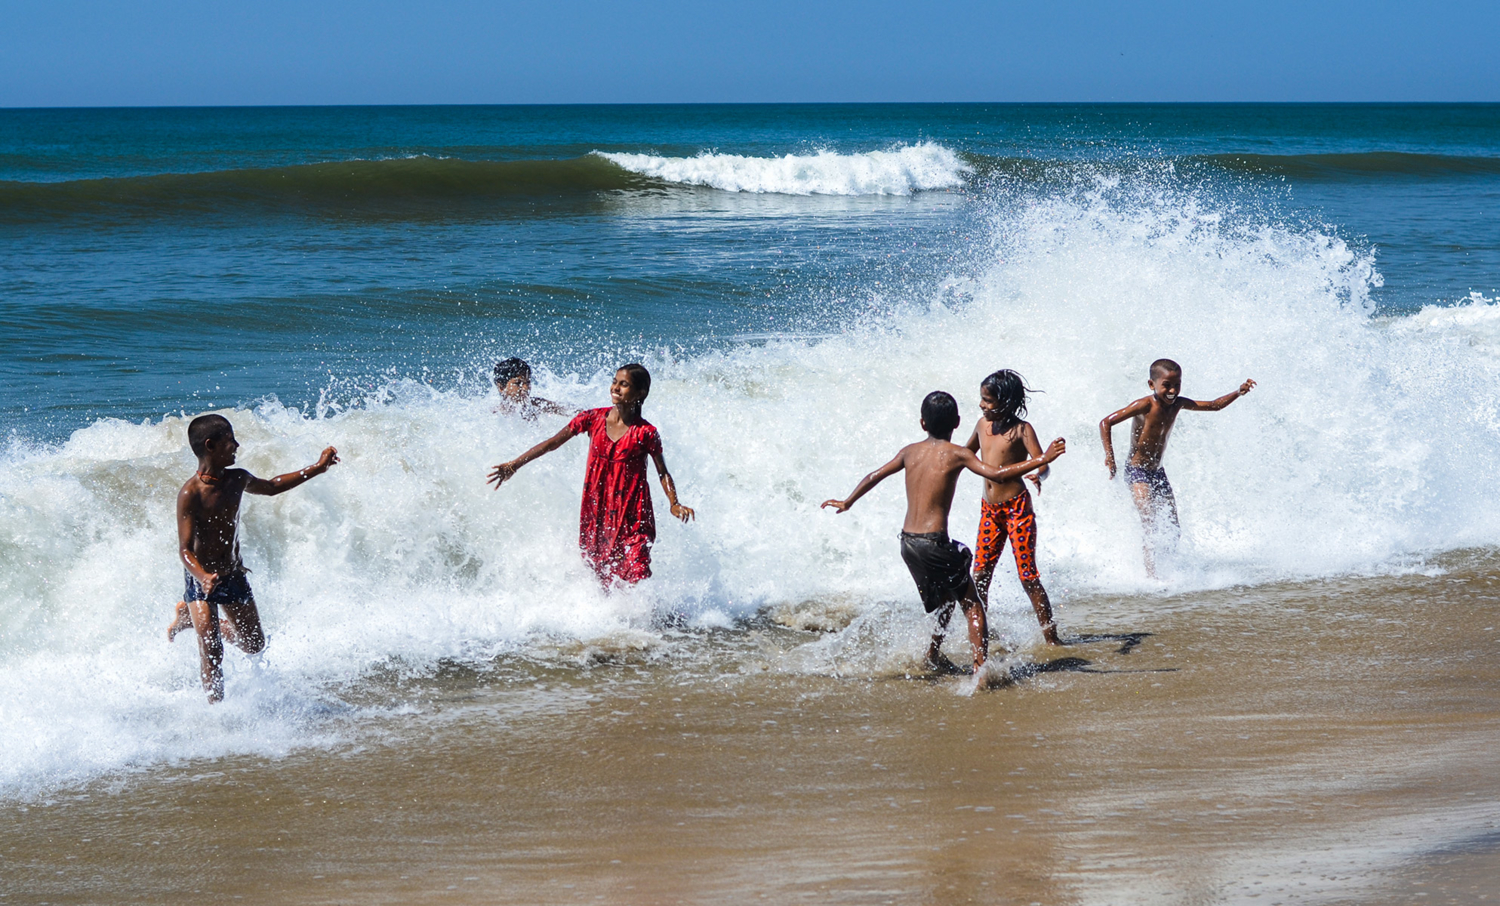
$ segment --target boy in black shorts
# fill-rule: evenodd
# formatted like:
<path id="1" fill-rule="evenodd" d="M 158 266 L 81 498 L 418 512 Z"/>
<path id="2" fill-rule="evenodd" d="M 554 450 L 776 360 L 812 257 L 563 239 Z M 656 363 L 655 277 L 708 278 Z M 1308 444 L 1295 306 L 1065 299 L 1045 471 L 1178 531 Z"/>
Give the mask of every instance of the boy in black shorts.
<path id="1" fill-rule="evenodd" d="M 950 441 L 961 420 L 955 399 L 944 391 L 933 391 L 923 400 L 920 423 L 929 437 L 902 448 L 891 461 L 864 477 L 845 500 L 830 499 L 821 505 L 843 512 L 883 479 L 905 469 L 908 507 L 901 537 L 901 550 L 928 613 L 938 611 L 938 623 L 926 659 L 936 669 L 948 665 L 940 649 L 956 601 L 966 614 L 976 673 L 987 658 L 988 631 L 984 609 L 970 574 L 971 554 L 966 547 L 948 537 L 948 519 L 959 475 L 966 469 L 996 483 L 1012 480 L 1049 464 L 1065 452 L 1065 441 L 1060 438 L 1053 441 L 1043 455 L 999 469 L 980 461 L 973 452 Z"/>
<path id="2" fill-rule="evenodd" d="M 189 445 L 198 459 L 197 473 L 183 485 L 176 502 L 180 558 L 185 569 L 185 595 L 168 630 L 169 641 L 189 625 L 196 630 L 201 660 L 201 679 L 210 702 L 223 700 L 222 656 L 225 639 L 251 654 L 264 650 L 265 638 L 240 553 L 238 534 L 240 504 L 244 493 L 273 496 L 294 488 L 339 462 L 335 448 L 327 447 L 313 466 L 268 480 L 255 477 L 246 470 L 232 468 L 239 447 L 228 419 L 213 414 L 196 417 L 188 426 Z M 221 607 L 226 618 L 218 616 Z"/>

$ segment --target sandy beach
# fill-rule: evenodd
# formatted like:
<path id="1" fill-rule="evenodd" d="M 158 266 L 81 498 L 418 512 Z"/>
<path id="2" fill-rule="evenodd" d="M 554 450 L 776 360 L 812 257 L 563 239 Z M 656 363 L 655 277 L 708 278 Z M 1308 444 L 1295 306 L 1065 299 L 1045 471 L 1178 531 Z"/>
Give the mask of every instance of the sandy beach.
<path id="1" fill-rule="evenodd" d="M 340 748 L 150 768 L 35 801 L 4 803 L 0 863 L 4 902 L 65 904 L 182 903 L 236 899 L 280 903 L 995 903 L 999 904 L 1474 903 L 1495 899 L 1500 860 L 1500 557 L 1472 552 L 1449 555 L 1431 575 L 1332 580 L 1228 590 L 1165 599 L 1099 598 L 1069 603 L 1061 612 L 1070 646 L 1008 653 L 1013 682 L 967 695 L 968 678 L 909 677 L 900 672 L 828 676 L 786 669 L 817 636 L 765 620 L 739 630 L 684 634 L 671 658 L 621 637 L 567 652 L 583 669 L 509 660 L 482 671 L 457 667 L 403 687 L 404 703 Z M 371 699 L 397 690 L 375 682 L 357 693 Z"/>

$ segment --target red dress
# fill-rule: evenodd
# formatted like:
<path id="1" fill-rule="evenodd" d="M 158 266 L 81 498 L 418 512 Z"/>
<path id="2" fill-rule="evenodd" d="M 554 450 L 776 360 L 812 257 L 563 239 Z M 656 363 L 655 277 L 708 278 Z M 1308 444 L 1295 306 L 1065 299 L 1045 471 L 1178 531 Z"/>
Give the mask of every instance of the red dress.
<path id="1" fill-rule="evenodd" d="M 590 439 L 580 516 L 580 545 L 584 558 L 604 582 L 616 579 L 631 583 L 650 577 L 650 546 L 657 536 L 646 468 L 647 457 L 661 452 L 661 443 L 656 427 L 644 422 L 629 427 L 619 440 L 611 441 L 605 426 L 610 407 L 581 411 L 567 426 L 573 435 L 587 433 Z"/>

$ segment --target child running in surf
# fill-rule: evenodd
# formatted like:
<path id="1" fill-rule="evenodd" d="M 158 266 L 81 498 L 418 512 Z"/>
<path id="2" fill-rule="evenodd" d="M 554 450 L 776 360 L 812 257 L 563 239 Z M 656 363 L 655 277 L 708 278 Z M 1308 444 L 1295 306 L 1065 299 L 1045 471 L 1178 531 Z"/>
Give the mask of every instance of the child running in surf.
<path id="1" fill-rule="evenodd" d="M 213 414 L 196 417 L 188 426 L 189 445 L 198 459 L 197 473 L 181 488 L 176 504 L 180 559 L 185 569 L 185 594 L 168 629 L 169 641 L 187 627 L 196 629 L 201 662 L 201 681 L 211 703 L 223 700 L 222 656 L 226 639 L 251 655 L 262 651 L 266 643 L 257 608 L 240 555 L 238 534 L 240 505 L 244 493 L 274 497 L 322 474 L 339 461 L 335 448 L 327 447 L 314 465 L 267 480 L 256 477 L 246 470 L 232 468 L 239 446 L 228 419 Z"/>
<path id="2" fill-rule="evenodd" d="M 641 408 L 650 391 L 650 373 L 641 364 L 628 364 L 617 370 L 610 389 L 613 406 L 580 412 L 560 432 L 510 461 L 495 466 L 488 479 L 497 489 L 523 465 L 559 448 L 577 434 L 589 434 L 590 441 L 580 518 L 580 545 L 584 558 L 607 589 L 615 581 L 631 584 L 650 577 L 650 548 L 657 535 L 645 463 L 648 456 L 653 460 L 673 516 L 685 523 L 694 518 L 694 511 L 678 502 L 675 484 L 665 464 L 658 430 L 641 416 Z"/>
<path id="3" fill-rule="evenodd" d="M 974 582 L 981 599 L 987 604 L 994 570 L 1006 540 L 1010 540 L 1019 579 L 1033 606 L 1047 644 L 1060 645 L 1049 597 L 1041 582 L 1036 563 L 1036 523 L 1031 497 L 1020 476 L 1003 482 L 985 480 L 974 563 Z M 983 417 L 965 446 L 984 462 L 999 468 L 1043 455 L 1034 427 L 1021 418 L 1025 413 L 1027 387 L 1019 374 L 1007 369 L 994 372 L 981 381 L 980 406 Z M 1041 483 L 1051 469 L 1045 465 L 1028 476 L 1040 494 Z"/>
<path id="4" fill-rule="evenodd" d="M 920 424 L 929 436 L 924 440 L 903 447 L 891 461 L 862 478 L 848 498 L 827 500 L 821 506 L 841 513 L 881 481 L 899 471 L 906 471 L 907 511 L 901 535 L 901 554 L 916 584 L 926 612 L 938 612 L 938 624 L 927 654 L 928 664 L 939 670 L 953 667 L 940 652 L 955 601 L 960 604 L 967 618 L 976 674 L 987 660 L 988 632 L 984 608 L 970 573 L 971 554 L 966 547 L 948 537 L 948 520 L 958 478 L 967 469 L 992 482 L 1006 483 L 1047 465 L 1065 452 L 1064 439 L 1054 440 L 1043 455 L 1003 468 L 984 463 L 967 448 L 950 442 L 961 420 L 955 399 L 944 391 L 933 391 L 922 402 Z"/>
<path id="5" fill-rule="evenodd" d="M 1137 400 L 1104 418 L 1099 425 L 1110 480 L 1116 477 L 1116 465 L 1112 443 L 1112 427 L 1127 419 L 1132 419 L 1130 456 L 1125 467 L 1125 475 L 1145 530 L 1144 557 L 1148 575 L 1157 578 L 1156 547 L 1162 527 L 1161 520 L 1164 515 L 1175 533 L 1179 525 L 1175 495 L 1160 462 L 1179 411 L 1219 411 L 1256 387 L 1256 381 L 1247 379 L 1237 390 L 1211 401 L 1201 402 L 1181 397 L 1182 368 L 1171 359 L 1157 359 L 1150 367 L 1148 385 L 1153 394 Z"/>

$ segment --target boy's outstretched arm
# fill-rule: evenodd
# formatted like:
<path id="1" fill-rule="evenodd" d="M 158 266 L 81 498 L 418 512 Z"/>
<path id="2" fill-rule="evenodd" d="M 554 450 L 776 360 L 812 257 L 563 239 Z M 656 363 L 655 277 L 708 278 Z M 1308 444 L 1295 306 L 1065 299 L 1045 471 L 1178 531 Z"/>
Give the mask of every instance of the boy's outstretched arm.
<path id="1" fill-rule="evenodd" d="M 1107 416 L 1098 424 L 1105 455 L 1105 464 L 1112 481 L 1116 476 L 1116 465 L 1112 442 L 1112 429 L 1114 425 L 1143 414 L 1149 409 L 1151 397 L 1145 397 L 1135 401 Z"/>
<path id="2" fill-rule="evenodd" d="M 1181 402 L 1181 408 L 1196 411 L 1219 411 L 1247 393 L 1257 385 L 1253 379 L 1247 379 L 1237 390 L 1211 401 L 1196 401 L 1184 398 Z"/>
<path id="3" fill-rule="evenodd" d="M 520 467 L 538 458 L 559 448 L 574 436 L 570 424 L 559 431 L 552 437 L 534 446 L 513 460 L 495 466 L 487 478 L 487 483 L 494 483 L 496 491 L 507 480 L 512 477 Z"/>
<path id="4" fill-rule="evenodd" d="M 685 523 L 695 518 L 694 510 L 679 503 L 675 483 L 665 465 L 663 454 L 658 450 L 654 450 L 652 455 L 663 490 L 670 504 L 670 511 L 673 516 Z"/>
<path id="5" fill-rule="evenodd" d="M 248 480 L 245 487 L 247 493 L 265 496 L 274 496 L 292 489 L 304 483 L 311 478 L 322 474 L 339 461 L 336 449 L 330 446 L 323 451 L 318 461 L 313 465 L 298 471 L 281 475 L 271 479 L 262 479 L 252 476 Z"/>
<path id="6" fill-rule="evenodd" d="M 820 504 L 821 508 L 833 508 L 840 513 L 844 512 L 851 507 L 854 502 L 861 497 L 877 484 L 904 468 L 904 460 L 905 448 L 892 459 L 892 460 L 862 478 L 848 497 L 844 499 L 830 499 Z"/>
<path id="7" fill-rule="evenodd" d="M 997 482 L 1007 481 L 1024 475 L 1029 472 L 1046 466 L 1066 452 L 1065 440 L 1057 437 L 1049 446 L 1046 452 L 1041 455 L 1013 465 L 998 468 L 985 463 L 966 448 L 962 448 L 961 461 L 965 468 L 989 480 Z"/>

